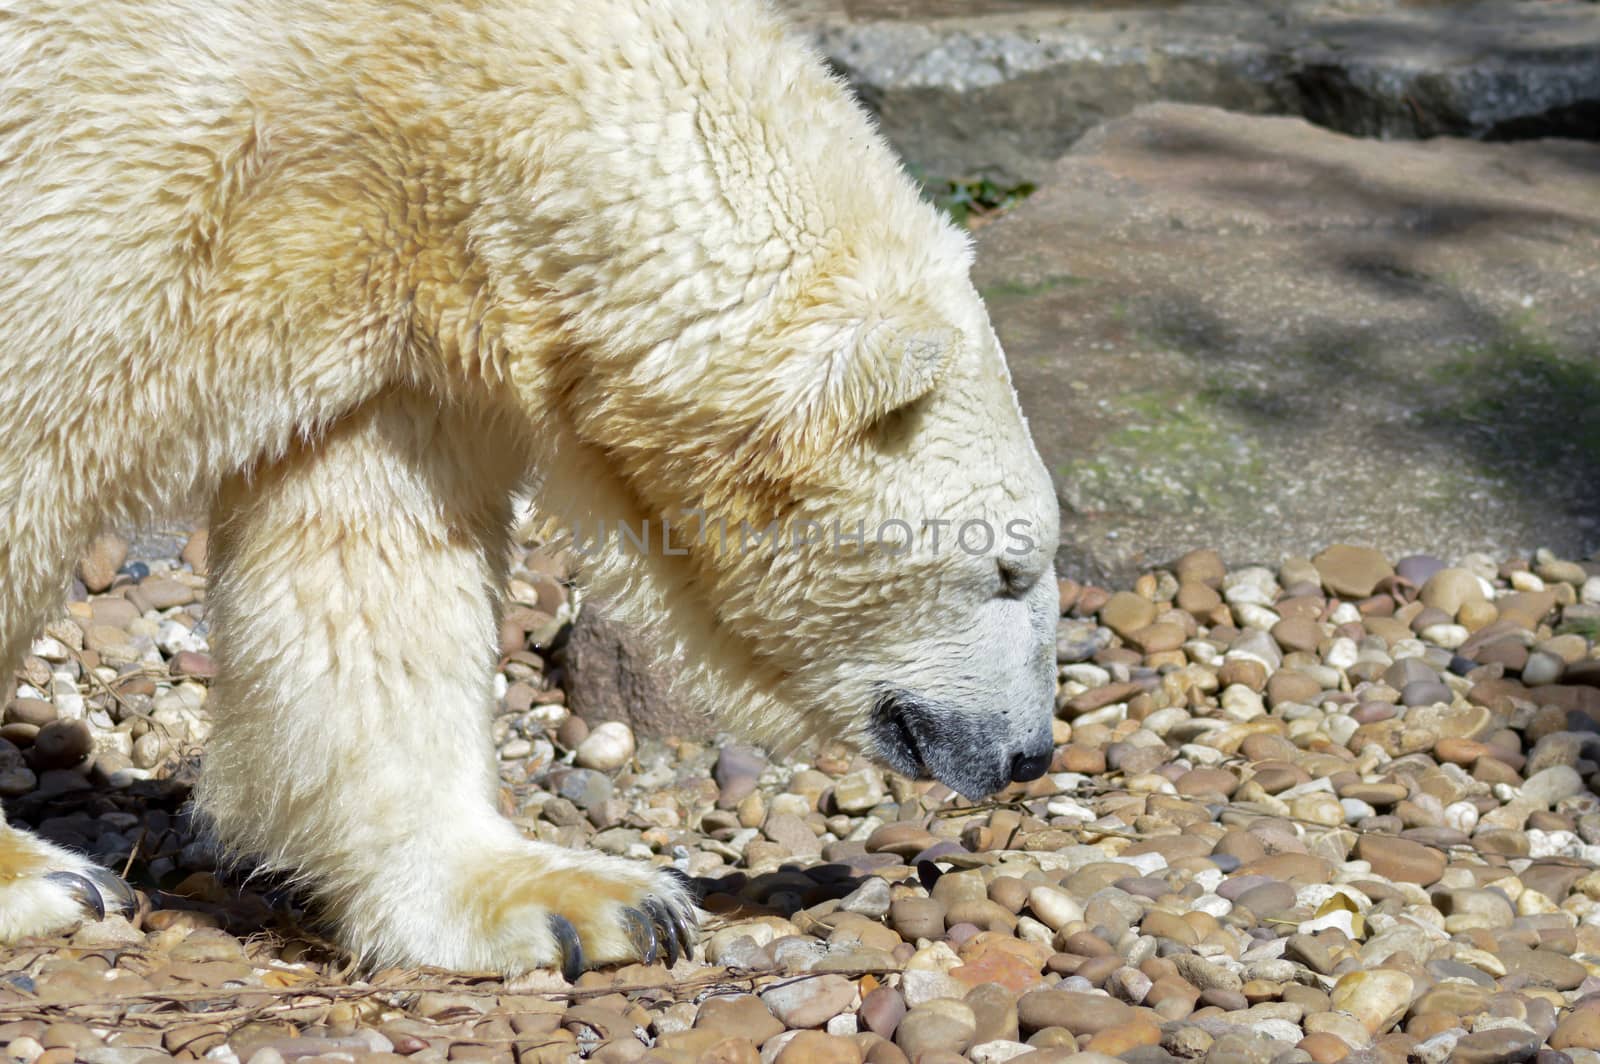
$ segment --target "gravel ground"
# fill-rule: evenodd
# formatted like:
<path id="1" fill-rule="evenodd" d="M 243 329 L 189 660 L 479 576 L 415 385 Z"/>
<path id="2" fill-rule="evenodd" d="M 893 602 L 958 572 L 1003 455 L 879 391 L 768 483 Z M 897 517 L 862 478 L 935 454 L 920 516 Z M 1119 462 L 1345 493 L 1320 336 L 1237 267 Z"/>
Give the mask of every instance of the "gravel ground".
<path id="1" fill-rule="evenodd" d="M 1600 1061 L 1600 560 L 1388 557 L 1340 545 L 1311 558 L 1230 571 L 1205 550 L 1117 590 L 1063 583 L 1056 757 L 1049 776 L 973 805 L 935 784 L 898 778 L 839 748 L 778 762 L 745 745 L 636 741 L 624 725 L 589 726 L 569 714 L 542 654 L 572 612 L 560 561 L 531 550 L 515 574 L 503 641 L 499 743 L 505 808 L 531 836 L 674 865 L 698 878 L 708 915 L 693 958 L 586 974 L 574 987 L 545 972 L 507 983 L 485 974 L 353 970 L 289 890 L 216 872 L 213 855 L 193 840 L 183 806 L 208 725 L 203 533 L 176 559 L 128 560 L 121 540 L 97 542 L 67 611 L 36 641 L 0 727 L 0 792 L 12 817 L 121 869 L 142 894 L 140 912 L 0 953 L 0 1047 L 25 1064 L 111 1064 L 178 1057 L 232 1062 L 449 1060 L 725 1062 L 1076 1062 Z"/>

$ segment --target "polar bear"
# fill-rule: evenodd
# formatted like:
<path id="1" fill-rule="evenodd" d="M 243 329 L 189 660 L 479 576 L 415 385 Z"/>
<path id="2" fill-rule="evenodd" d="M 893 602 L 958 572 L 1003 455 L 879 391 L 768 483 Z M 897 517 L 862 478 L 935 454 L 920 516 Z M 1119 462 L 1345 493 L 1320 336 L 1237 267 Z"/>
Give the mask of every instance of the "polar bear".
<path id="1" fill-rule="evenodd" d="M 819 734 L 854 738 L 899 771 L 933 775 L 970 797 L 1042 774 L 1050 760 L 1057 506 L 969 271 L 969 243 L 927 205 L 841 83 L 753 0 L 282 0 L 40 0 L 0 11 L 0 642 L 10 664 L 58 602 L 71 561 L 100 527 L 136 524 L 170 508 L 210 507 L 216 722 L 196 799 L 223 844 L 307 884 L 349 948 L 369 962 L 522 972 L 675 955 L 695 920 L 692 895 L 669 869 L 527 841 L 498 812 L 487 720 L 512 496 L 524 486 L 580 539 L 610 524 L 657 530 L 654 548 L 615 542 L 591 555 L 591 579 L 685 662 L 689 688 L 725 721 L 776 744 Z M 0 824 L 0 938 L 46 932 L 118 899 L 115 880 L 74 855 Z"/>

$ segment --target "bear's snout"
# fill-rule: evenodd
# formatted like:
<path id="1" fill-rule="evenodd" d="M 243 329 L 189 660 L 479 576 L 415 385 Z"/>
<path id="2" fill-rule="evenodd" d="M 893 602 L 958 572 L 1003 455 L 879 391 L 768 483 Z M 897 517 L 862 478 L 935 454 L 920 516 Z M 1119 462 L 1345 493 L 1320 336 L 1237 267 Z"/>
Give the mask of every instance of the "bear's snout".
<path id="1" fill-rule="evenodd" d="M 1012 782 L 1025 782 L 1041 777 L 1050 765 L 1053 751 L 1047 716 L 1044 728 L 1028 725 L 1033 715 L 1021 712 L 979 713 L 942 705 L 906 690 L 885 690 L 876 702 L 867 731 L 878 759 L 906 776 L 935 778 L 970 800 L 982 799 Z"/>
<path id="2" fill-rule="evenodd" d="M 1025 752 L 1016 754 L 1012 759 L 1011 770 L 1011 781 L 1016 782 L 1027 782 L 1042 777 L 1051 762 L 1051 750 L 1046 749 L 1042 751 L 1030 753 Z"/>

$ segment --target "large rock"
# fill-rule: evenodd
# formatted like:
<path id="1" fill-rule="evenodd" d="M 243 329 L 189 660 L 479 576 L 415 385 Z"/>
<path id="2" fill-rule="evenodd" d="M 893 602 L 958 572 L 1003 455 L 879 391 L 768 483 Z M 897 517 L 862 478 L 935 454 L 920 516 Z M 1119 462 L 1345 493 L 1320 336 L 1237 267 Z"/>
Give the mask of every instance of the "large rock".
<path id="1" fill-rule="evenodd" d="M 1341 137 L 1297 119 L 1252 117 L 1190 106 L 1154 105 L 1098 128 L 1058 162 L 1040 193 L 981 232 L 976 282 L 986 296 L 1031 425 L 1064 503 L 1063 558 L 1067 574 L 1099 576 L 1168 560 L 1196 546 L 1217 546 L 1231 561 L 1274 560 L 1336 542 L 1380 546 L 1391 558 L 1422 550 L 1449 558 L 1472 549 L 1501 551 L 1543 544 L 1570 558 L 1595 547 L 1599 536 L 1600 402 L 1600 146 L 1567 141 L 1382 143 Z"/>
<path id="2" fill-rule="evenodd" d="M 1584 0 L 1510 0 L 1422 5 L 1398 0 L 1226 0 L 1126 3 L 1011 0 L 974 5 L 966 0 L 780 0 L 879 116 L 885 133 L 914 166 L 937 176 L 987 175 L 1005 181 L 1038 180 L 1049 172 L 1049 163 L 1089 127 L 1144 104 L 1168 99 L 1258 113 L 1296 114 L 1343 132 L 1381 137 L 1458 136 L 1505 138 L 1550 135 L 1593 137 L 1600 122 L 1600 18 Z"/>
<path id="3" fill-rule="evenodd" d="M 604 721 L 627 722 L 638 735 L 710 739 L 716 732 L 713 722 L 672 696 L 670 667 L 658 662 L 644 640 L 628 627 L 604 617 L 602 609 L 587 603 L 574 623 L 559 656 L 568 706 L 592 725 Z"/>

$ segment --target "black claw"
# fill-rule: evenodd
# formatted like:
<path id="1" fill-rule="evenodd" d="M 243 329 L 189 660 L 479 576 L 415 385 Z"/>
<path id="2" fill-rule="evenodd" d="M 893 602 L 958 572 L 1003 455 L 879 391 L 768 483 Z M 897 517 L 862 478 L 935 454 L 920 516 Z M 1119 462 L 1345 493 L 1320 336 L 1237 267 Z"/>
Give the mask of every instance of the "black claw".
<path id="1" fill-rule="evenodd" d="M 136 905 L 131 889 L 120 878 L 105 870 L 89 868 L 82 872 L 62 871 L 47 873 L 44 878 L 62 885 L 84 909 L 93 914 L 96 920 L 104 919 L 108 911 L 114 912 L 131 911 Z"/>
<path id="2" fill-rule="evenodd" d="M 622 919 L 630 939 L 635 946 L 644 964 L 651 964 L 655 960 L 658 950 L 658 938 L 650 920 L 644 913 L 635 908 L 625 907 L 622 911 Z"/>
<path id="3" fill-rule="evenodd" d="M 108 870 L 97 868 L 91 868 L 85 874 L 98 888 L 107 912 L 134 912 L 138 907 L 138 902 L 133 890 L 125 880 Z"/>
<path id="4" fill-rule="evenodd" d="M 675 966 L 679 955 L 679 945 L 671 911 L 665 903 L 654 897 L 647 897 L 642 901 L 642 906 L 658 929 L 658 938 L 665 947 L 668 967 Z"/>
<path id="5" fill-rule="evenodd" d="M 574 926 L 565 918 L 557 914 L 551 914 L 548 919 L 549 928 L 557 943 L 562 975 L 569 983 L 576 982 L 586 967 L 581 942 Z"/>

